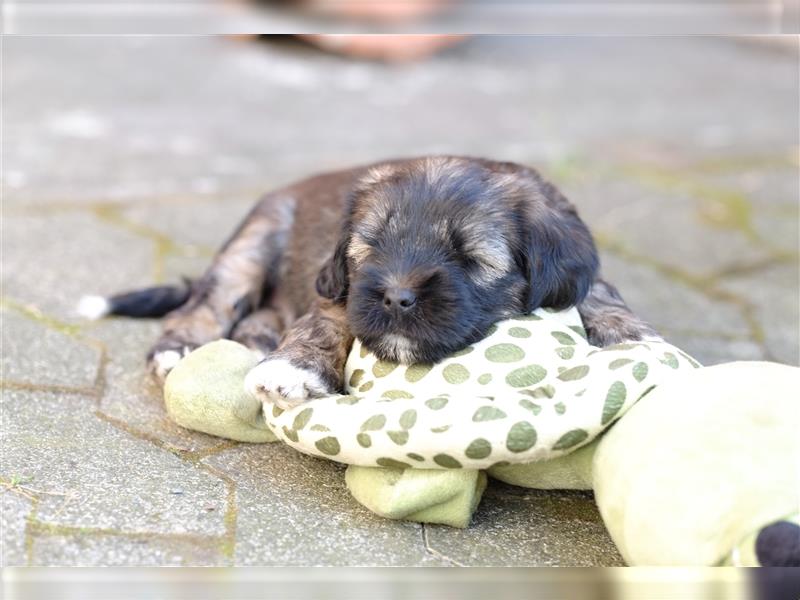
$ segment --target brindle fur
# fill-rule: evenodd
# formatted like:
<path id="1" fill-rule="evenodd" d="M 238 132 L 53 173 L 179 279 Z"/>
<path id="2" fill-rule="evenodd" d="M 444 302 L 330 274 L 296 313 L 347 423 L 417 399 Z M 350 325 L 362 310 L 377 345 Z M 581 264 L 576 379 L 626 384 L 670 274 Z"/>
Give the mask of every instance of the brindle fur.
<path id="1" fill-rule="evenodd" d="M 516 164 L 458 157 L 438 157 L 388 162 L 314 177 L 263 197 L 193 287 L 187 304 L 167 316 L 163 335 L 149 354 L 155 373 L 158 354 L 171 350 L 183 353 L 214 339 L 231 337 L 265 354 L 268 361 L 280 359 L 316 375 L 330 392 L 343 391 L 343 367 L 355 333 L 383 358 L 435 360 L 483 336 L 492 322 L 542 306 L 561 308 L 577 304 L 592 343 L 603 345 L 658 336 L 652 328 L 630 312 L 615 289 L 598 277 L 598 258 L 590 233 L 566 198 L 531 169 Z M 426 299 L 427 313 L 419 323 L 405 323 L 401 334 L 386 334 L 390 325 L 377 319 L 374 290 L 395 284 L 415 287 Z M 422 289 L 429 280 L 436 283 L 429 291 Z M 419 347 L 408 349 L 410 335 Z"/>

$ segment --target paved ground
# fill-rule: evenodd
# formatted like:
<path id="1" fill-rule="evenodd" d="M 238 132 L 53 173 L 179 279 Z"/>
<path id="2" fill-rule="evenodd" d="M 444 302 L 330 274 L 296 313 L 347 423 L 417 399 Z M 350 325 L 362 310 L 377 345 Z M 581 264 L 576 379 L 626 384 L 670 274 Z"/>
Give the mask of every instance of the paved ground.
<path id="1" fill-rule="evenodd" d="M 474 154 L 533 163 L 565 189 L 597 232 L 606 271 L 632 305 L 680 345 L 707 364 L 737 359 L 770 359 L 798 365 L 798 52 L 723 39 L 501 38 L 476 40 L 423 64 L 403 68 L 351 63 L 286 43 L 246 43 L 208 38 L 6 38 L 3 42 L 4 209 L 3 232 L 2 560 L 4 564 L 150 564 L 620 565 L 589 494 L 528 491 L 492 482 L 469 530 L 384 521 L 361 507 L 346 492 L 340 467 L 275 445 L 238 444 L 184 431 L 167 420 L 159 394 L 145 380 L 141 355 L 157 333 L 157 323 L 111 320 L 89 325 L 72 314 L 76 299 L 85 292 L 106 293 L 197 273 L 259 192 L 312 172 L 390 156 L 443 152 Z"/>

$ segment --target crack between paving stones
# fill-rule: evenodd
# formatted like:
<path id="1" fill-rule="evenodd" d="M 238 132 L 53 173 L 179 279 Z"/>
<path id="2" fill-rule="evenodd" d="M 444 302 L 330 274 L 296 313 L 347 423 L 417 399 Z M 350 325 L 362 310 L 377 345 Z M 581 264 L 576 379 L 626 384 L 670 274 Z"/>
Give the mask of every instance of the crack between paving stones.
<path id="1" fill-rule="evenodd" d="M 184 257 L 203 256 L 209 258 L 214 255 L 215 249 L 203 245 L 187 244 L 178 242 L 162 232 L 127 218 L 122 214 L 125 207 L 104 205 L 95 207 L 90 213 L 102 222 L 117 228 L 128 233 L 150 241 L 153 245 L 153 268 L 152 277 L 155 283 L 161 283 L 164 279 L 166 259 L 171 256 L 180 256 Z"/>
<path id="2" fill-rule="evenodd" d="M 222 537 L 222 542 L 219 548 L 220 552 L 227 558 L 233 561 L 235 556 L 236 534 L 238 515 L 238 507 L 236 502 L 237 490 L 237 484 L 233 479 L 221 471 L 207 464 L 197 461 L 196 466 L 200 469 L 222 481 L 226 487 L 226 510 L 223 520 L 226 532 Z"/>
<path id="3" fill-rule="evenodd" d="M 91 342 L 100 343 L 83 336 L 81 326 L 63 322 L 42 312 L 39 308 L 34 305 L 20 302 L 3 295 L 0 299 L 0 309 L 9 310 L 46 328 L 78 340 L 91 343 Z"/>
<path id="4" fill-rule="evenodd" d="M 71 395 L 79 395 L 94 398 L 97 392 L 94 388 L 66 386 L 54 384 L 40 384 L 11 380 L 0 380 L 0 390 L 23 391 L 33 392 L 52 393 Z"/>
<path id="5" fill-rule="evenodd" d="M 225 441 L 210 448 L 194 451 L 189 451 L 178 448 L 152 435 L 132 427 L 123 421 L 105 413 L 100 407 L 106 391 L 105 371 L 110 357 L 105 346 L 101 341 L 87 339 L 80 336 L 83 340 L 93 345 L 100 350 L 100 358 L 98 362 L 97 374 L 92 388 L 73 389 L 63 386 L 54 386 L 32 385 L 25 388 L 35 391 L 70 392 L 83 395 L 94 400 L 95 408 L 92 412 L 94 416 L 132 437 L 150 443 L 160 449 L 170 453 L 222 482 L 226 489 L 226 510 L 223 520 L 226 532 L 218 536 L 204 536 L 193 534 L 162 534 L 149 533 L 145 534 L 117 532 L 110 530 L 79 528 L 75 529 L 65 528 L 58 530 L 70 533 L 83 533 L 92 532 L 105 535 L 144 536 L 159 538 L 198 540 L 208 539 L 215 541 L 220 552 L 227 558 L 232 558 L 235 547 L 235 537 L 237 510 L 235 502 L 236 484 L 231 478 L 210 466 L 202 463 L 201 459 L 237 446 L 239 442 Z M 35 500 L 29 498 L 33 503 L 31 510 L 26 518 L 26 562 L 30 565 L 32 561 L 33 535 L 44 528 L 52 529 L 54 525 L 39 521 L 36 517 L 40 500 L 37 495 Z M 15 382 L 4 382 L 6 386 Z"/>
<path id="6" fill-rule="evenodd" d="M 433 548 L 430 544 L 428 533 L 427 524 L 421 522 L 421 532 L 424 548 L 429 555 L 449 563 L 454 566 L 465 567 L 465 565 L 447 556 L 441 552 Z"/>
<path id="7" fill-rule="evenodd" d="M 637 254 L 620 242 L 598 236 L 598 246 L 622 259 L 651 269 L 698 292 L 712 300 L 732 304 L 737 308 L 749 330 L 751 341 L 757 344 L 768 360 L 774 360 L 771 352 L 766 345 L 764 332 L 755 315 L 755 307 L 748 300 L 741 296 L 718 287 L 718 283 L 708 277 L 694 275 L 649 257 Z"/>

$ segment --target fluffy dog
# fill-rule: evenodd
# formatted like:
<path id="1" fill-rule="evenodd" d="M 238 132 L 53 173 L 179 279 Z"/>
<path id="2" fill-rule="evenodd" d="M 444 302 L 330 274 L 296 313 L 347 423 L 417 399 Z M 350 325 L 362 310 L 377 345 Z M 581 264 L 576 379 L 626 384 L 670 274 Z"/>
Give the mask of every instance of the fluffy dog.
<path id="1" fill-rule="evenodd" d="M 492 323 L 545 306 L 559 309 L 577 305 L 591 342 L 600 345 L 658 337 L 655 331 L 631 312 L 613 287 L 598 278 L 598 256 L 591 234 L 567 199 L 533 170 L 517 164 L 462 157 L 431 157 L 394 161 L 317 176 L 264 196 L 218 253 L 204 275 L 185 289 L 161 287 L 83 303 L 95 315 L 166 316 L 163 335 L 147 355 L 151 371 L 161 381 L 182 355 L 211 340 L 228 337 L 259 351 L 265 358 L 246 378 L 249 392 L 285 407 L 316 397 L 342 391 L 344 364 L 355 335 L 381 359 L 406 363 L 435 362 L 485 336 Z"/>

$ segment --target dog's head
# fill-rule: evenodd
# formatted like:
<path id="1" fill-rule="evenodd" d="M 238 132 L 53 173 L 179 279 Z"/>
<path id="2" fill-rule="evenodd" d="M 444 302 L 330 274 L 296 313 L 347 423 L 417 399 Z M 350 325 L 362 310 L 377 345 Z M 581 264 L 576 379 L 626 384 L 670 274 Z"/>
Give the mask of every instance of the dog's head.
<path id="1" fill-rule="evenodd" d="M 579 302 L 586 294 L 597 270 L 597 255 L 590 234 L 569 203 L 551 186 L 541 181 L 532 171 L 512 165 L 457 158 L 433 158 L 374 168 L 361 180 L 351 196 L 343 230 L 332 258 L 324 265 L 317 280 L 317 291 L 323 296 L 346 304 L 351 332 L 380 358 L 404 363 L 435 362 L 485 336 L 490 326 L 499 320 L 543 306 L 565 308 Z"/>

